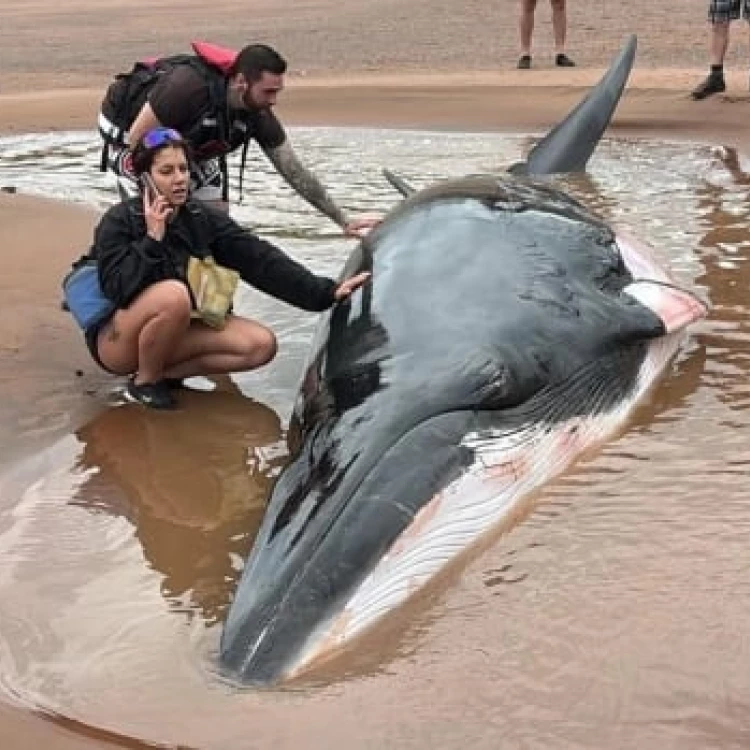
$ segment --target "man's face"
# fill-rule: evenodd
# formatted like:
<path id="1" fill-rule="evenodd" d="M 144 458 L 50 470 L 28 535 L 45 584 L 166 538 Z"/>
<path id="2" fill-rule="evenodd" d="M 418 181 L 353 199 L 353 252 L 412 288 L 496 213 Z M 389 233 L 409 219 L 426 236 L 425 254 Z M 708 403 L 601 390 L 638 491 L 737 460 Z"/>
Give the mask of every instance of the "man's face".
<path id="1" fill-rule="evenodd" d="M 283 76 L 264 71 L 258 80 L 249 83 L 242 73 L 237 76 L 237 90 L 243 105 L 247 109 L 254 110 L 271 108 L 276 104 L 278 95 L 283 89 L 284 85 Z"/>

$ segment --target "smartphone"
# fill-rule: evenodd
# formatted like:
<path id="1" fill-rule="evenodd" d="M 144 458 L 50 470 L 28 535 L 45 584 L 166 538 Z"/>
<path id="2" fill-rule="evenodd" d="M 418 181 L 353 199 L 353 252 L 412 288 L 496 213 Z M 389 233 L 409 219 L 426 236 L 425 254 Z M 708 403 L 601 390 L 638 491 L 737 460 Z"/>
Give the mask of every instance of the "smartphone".
<path id="1" fill-rule="evenodd" d="M 149 199 L 153 203 L 161 194 L 154 182 L 150 174 L 144 172 L 139 178 L 144 191 L 148 193 Z"/>

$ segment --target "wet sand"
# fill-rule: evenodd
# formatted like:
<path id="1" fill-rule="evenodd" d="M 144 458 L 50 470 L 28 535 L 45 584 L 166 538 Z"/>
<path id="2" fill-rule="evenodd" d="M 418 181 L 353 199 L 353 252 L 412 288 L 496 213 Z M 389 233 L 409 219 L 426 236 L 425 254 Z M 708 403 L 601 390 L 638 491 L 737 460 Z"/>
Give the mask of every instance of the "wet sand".
<path id="1" fill-rule="evenodd" d="M 569 71 L 509 71 L 465 73 L 396 75 L 392 73 L 310 78 L 291 77 L 276 110 L 286 125 L 373 126 L 509 132 L 542 131 L 554 124 L 576 104 L 605 71 L 601 68 Z M 746 151 L 750 150 L 750 100 L 744 73 L 732 71 L 727 74 L 728 92 L 701 102 L 694 102 L 687 93 L 704 72 L 697 69 L 635 70 L 608 132 L 615 136 L 689 140 L 731 145 Z M 82 129 L 93 130 L 101 93 L 99 89 L 77 88 L 39 93 L 16 92 L 0 95 L 0 134 Z"/>
<path id="2" fill-rule="evenodd" d="M 414 2 L 412 17 L 396 3 L 356 1 L 342 10 L 331 0 L 306 0 L 289 9 L 261 0 L 239 33 L 230 19 L 247 10 L 247 4 L 232 1 L 213 3 L 216 13 L 208 23 L 182 4 L 160 1 L 98 4 L 83 0 L 67 3 L 64 11 L 47 0 L 31 2 L 4 2 L 0 17 L 0 134 L 92 128 L 103 84 L 128 61 L 153 48 L 175 50 L 179 40 L 199 36 L 237 47 L 254 31 L 294 57 L 287 89 L 277 110 L 288 125 L 364 125 L 466 130 L 543 131 L 568 111 L 599 76 L 631 23 L 604 7 L 594 15 L 579 7 L 571 10 L 571 52 L 584 66 L 570 72 L 546 68 L 523 73 L 512 69 L 515 52 L 515 3 L 503 2 L 498 9 L 471 0 L 457 19 L 454 5 L 435 0 Z M 0 411 L 0 454 L 6 463 L 81 424 L 97 406 L 91 396 L 106 388 L 107 380 L 89 360 L 75 328 L 59 308 L 59 281 L 68 265 L 87 246 L 96 217 L 94 212 L 68 205 L 0 192 L 0 236 L 4 262 L 0 282 L 0 381 L 4 396 Z M 729 93 L 696 104 L 687 94 L 705 72 L 705 9 L 683 0 L 664 11 L 638 0 L 628 7 L 629 18 L 639 18 L 641 45 L 636 70 L 610 130 L 611 135 L 691 140 L 730 145 L 750 152 L 750 109 L 746 73 L 738 65 L 728 73 Z M 101 738 L 88 740 L 23 712 L 0 706 L 0 734 L 3 750 L 45 746 L 51 750 L 110 746 Z M 547 10 L 541 2 L 537 46 L 549 57 Z M 53 423 L 39 415 L 57 413 Z"/>

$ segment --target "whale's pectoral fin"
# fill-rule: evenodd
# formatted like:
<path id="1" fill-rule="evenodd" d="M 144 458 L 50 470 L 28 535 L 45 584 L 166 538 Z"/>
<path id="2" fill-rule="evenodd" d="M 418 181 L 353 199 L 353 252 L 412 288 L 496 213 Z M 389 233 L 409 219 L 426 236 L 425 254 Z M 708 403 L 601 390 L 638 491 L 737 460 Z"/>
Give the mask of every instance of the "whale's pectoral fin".
<path id="1" fill-rule="evenodd" d="M 637 40 L 635 35 L 631 35 L 627 42 L 602 79 L 583 101 L 561 122 L 550 131 L 530 152 L 525 162 L 513 165 L 509 171 L 514 174 L 543 175 L 584 171 L 589 160 L 611 120 L 620 99 L 634 62 Z"/>

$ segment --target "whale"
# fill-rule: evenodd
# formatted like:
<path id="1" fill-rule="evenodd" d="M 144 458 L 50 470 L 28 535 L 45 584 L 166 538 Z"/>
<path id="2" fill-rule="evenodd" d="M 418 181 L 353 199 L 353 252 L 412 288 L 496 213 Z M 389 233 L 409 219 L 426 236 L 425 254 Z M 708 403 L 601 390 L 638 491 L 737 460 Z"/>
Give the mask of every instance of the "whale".
<path id="1" fill-rule="evenodd" d="M 294 408 L 290 461 L 278 477 L 223 626 L 219 648 L 220 668 L 229 678 L 258 687 L 275 685 L 308 673 L 372 629 L 461 556 L 514 517 L 539 490 L 579 460 L 626 430 L 631 414 L 666 374 L 694 324 L 708 313 L 705 302 L 676 283 L 647 244 L 617 230 L 553 184 L 548 175 L 585 169 L 622 93 L 636 48 L 631 36 L 600 83 L 572 114 L 534 147 L 525 163 L 502 173 L 469 175 L 416 189 L 393 172 L 390 179 L 404 197 L 355 248 L 341 274 L 370 271 L 370 282 L 320 318 Z"/>

